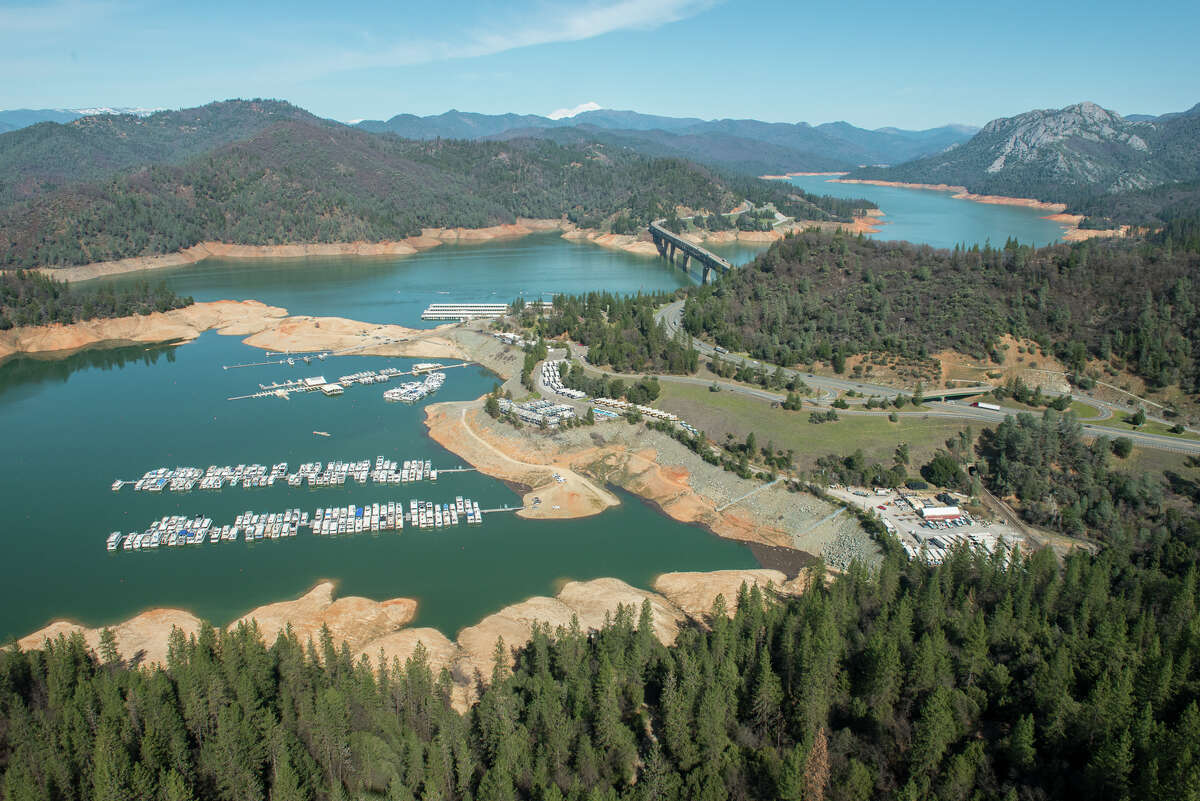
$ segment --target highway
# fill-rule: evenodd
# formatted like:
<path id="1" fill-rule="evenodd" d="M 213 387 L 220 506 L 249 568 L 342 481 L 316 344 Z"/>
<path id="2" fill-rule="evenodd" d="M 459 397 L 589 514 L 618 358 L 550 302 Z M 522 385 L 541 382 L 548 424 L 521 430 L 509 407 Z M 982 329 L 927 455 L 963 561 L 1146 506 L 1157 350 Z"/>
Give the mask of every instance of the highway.
<path id="1" fill-rule="evenodd" d="M 1200 441 L 1115 428 L 1080 421 L 1086 436 L 1128 437 L 1135 445 L 1183 454 L 1200 455 Z M 784 368 L 784 376 L 798 376 L 807 384 L 821 393 L 817 400 L 826 404 L 833 400 L 835 393 L 851 390 L 864 394 L 893 398 L 902 393 L 894 388 L 857 381 L 814 375 Z M 951 402 L 926 402 L 929 408 L 918 411 L 895 411 L 899 416 L 935 416 L 976 421 L 994 424 L 1013 414 L 1012 410 L 998 412 Z M 774 402 L 782 402 L 786 395 L 768 390 L 720 380 L 714 381 L 690 376 L 658 375 L 659 381 L 703 385 L 718 384 L 722 389 Z M 666 305 L 655 314 L 671 337 L 681 330 L 681 320 L 684 301 L 680 300 Z M 713 346 L 694 338 L 693 345 L 701 355 L 710 356 L 718 355 L 723 361 L 754 367 L 760 366 L 758 361 L 732 353 L 718 353 Z M 1128 413 L 1129 409 L 1089 397 L 1086 402 L 1095 404 L 1112 414 Z M 882 412 L 851 409 L 838 409 L 839 415 L 876 415 Z M 847 403 L 862 403 L 864 399 L 852 398 Z M 979 386 L 981 392 L 990 391 L 991 386 Z M 771 365 L 761 365 L 772 371 Z"/>

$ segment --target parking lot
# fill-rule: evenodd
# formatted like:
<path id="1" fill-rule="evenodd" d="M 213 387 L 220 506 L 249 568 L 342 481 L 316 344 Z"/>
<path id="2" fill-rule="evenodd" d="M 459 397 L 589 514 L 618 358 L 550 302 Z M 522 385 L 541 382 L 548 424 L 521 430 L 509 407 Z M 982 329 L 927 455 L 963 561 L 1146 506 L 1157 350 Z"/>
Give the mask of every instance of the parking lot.
<path id="1" fill-rule="evenodd" d="M 941 561 L 949 549 L 960 543 L 968 543 L 992 551 L 1000 541 L 1009 546 L 1019 544 L 1024 548 L 1024 535 L 1003 521 L 982 520 L 965 513 L 959 521 L 925 522 L 905 497 L 920 494 L 904 491 L 837 486 L 827 490 L 831 496 L 873 513 L 898 537 L 910 555 L 916 556 L 924 551 L 927 561 L 934 563 Z"/>

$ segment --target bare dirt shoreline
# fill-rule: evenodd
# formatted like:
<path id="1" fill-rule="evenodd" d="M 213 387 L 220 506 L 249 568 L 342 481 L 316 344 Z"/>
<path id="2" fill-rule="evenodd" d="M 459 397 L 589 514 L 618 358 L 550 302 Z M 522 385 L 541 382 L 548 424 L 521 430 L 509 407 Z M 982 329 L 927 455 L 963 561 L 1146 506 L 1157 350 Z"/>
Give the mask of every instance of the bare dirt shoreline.
<path id="1" fill-rule="evenodd" d="M 444 335 L 445 325 L 432 329 L 411 329 L 395 325 L 381 325 L 332 317 L 288 316 L 286 309 L 269 306 L 257 301 L 222 300 L 195 304 L 178 310 L 126 317 L 84 321 L 68 325 L 60 324 L 14 328 L 0 333 L 0 362 L 15 355 L 24 354 L 55 358 L 64 357 L 86 348 L 194 340 L 206 331 L 215 330 L 222 335 L 241 336 L 245 344 L 271 351 L 286 352 L 336 351 L 349 350 L 358 355 L 413 356 L 466 359 L 462 348 Z"/>
<path id="2" fill-rule="evenodd" d="M 736 597 L 743 583 L 780 595 L 800 594 L 807 584 L 805 575 L 789 580 L 781 571 L 764 569 L 662 574 L 654 582 L 653 591 L 641 590 L 613 577 L 566 583 L 555 597 L 536 596 L 507 607 L 458 632 L 454 641 L 436 629 L 410 626 L 418 611 L 418 602 L 405 597 L 379 601 L 353 596 L 336 598 L 336 585 L 324 580 L 297 599 L 257 607 L 228 625 L 231 631 L 241 623 L 255 625 L 268 645 L 290 626 L 301 644 L 311 640 L 319 645 L 322 627 L 328 627 L 335 645 L 345 642 L 356 659 L 365 655 L 387 666 L 397 659 L 402 664 L 421 646 L 435 674 L 445 666 L 455 679 L 454 703 L 463 712 L 473 700 L 475 674 L 490 673 L 497 638 L 501 637 L 509 648 L 518 648 L 528 641 L 535 623 L 547 623 L 553 628 L 570 626 L 574 617 L 584 631 L 599 627 L 622 605 L 638 610 L 645 599 L 652 605 L 655 635 L 667 645 L 690 620 L 703 624 L 718 595 L 725 597 L 730 614 L 736 609 Z M 197 634 L 205 623 L 188 611 L 156 607 L 112 627 L 121 656 L 136 665 L 166 665 L 169 633 L 176 627 L 189 637 Z M 49 640 L 79 633 L 91 650 L 98 651 L 102 630 L 60 619 L 16 641 L 23 650 L 39 649 Z"/>
<path id="3" fill-rule="evenodd" d="M 482 228 L 424 229 L 421 235 L 394 241 L 371 242 L 301 243 L 274 245 L 246 245 L 209 241 L 172 253 L 134 257 L 67 267 L 43 267 L 38 270 L 56 279 L 76 282 L 189 265 L 213 258 L 230 260 L 297 259 L 324 257 L 366 257 L 385 258 L 413 255 L 445 244 L 479 242 L 518 238 L 536 233 L 558 231 L 564 239 L 583 242 L 640 256 L 657 257 L 657 250 L 647 233 L 633 235 L 608 233 L 594 229 L 582 229 L 565 220 L 520 218 L 516 223 Z M 695 241 L 719 243 L 738 242 L 767 244 L 783 237 L 787 231 L 772 230 L 767 232 L 726 231 L 687 235 Z M 788 231 L 814 226 L 826 228 L 841 227 L 854 233 L 876 233 L 879 213 L 873 212 L 848 224 L 833 224 L 822 221 L 795 221 Z"/>
<path id="4" fill-rule="evenodd" d="M 1067 205 L 1063 203 L 1049 202 L 1030 198 L 1018 198 L 994 195 L 982 195 L 969 192 L 965 186 L 942 184 L 927 184 L 866 179 L 856 179 L 838 178 L 831 182 L 936 191 L 952 192 L 952 198 L 993 205 L 1006 205 L 1031 208 L 1051 212 L 1042 218 L 1059 223 L 1064 229 L 1062 238 L 1066 241 L 1077 242 L 1092 238 L 1107 238 L 1125 236 L 1128 230 L 1128 225 L 1118 229 L 1083 229 L 1078 226 L 1083 219 L 1082 215 L 1066 214 Z"/>

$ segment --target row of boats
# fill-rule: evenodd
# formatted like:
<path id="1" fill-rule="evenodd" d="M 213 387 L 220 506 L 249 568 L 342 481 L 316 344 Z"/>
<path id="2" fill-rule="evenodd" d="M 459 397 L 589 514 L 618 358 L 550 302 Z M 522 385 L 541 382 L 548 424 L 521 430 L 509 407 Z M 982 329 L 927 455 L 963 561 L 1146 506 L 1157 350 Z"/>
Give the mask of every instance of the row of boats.
<path id="1" fill-rule="evenodd" d="M 369 481 L 390 485 L 437 479 L 438 472 L 428 460 L 412 459 L 399 462 L 378 455 L 373 463 L 368 460 L 353 462 L 332 461 L 328 463 L 310 462 L 302 464 L 295 473 L 289 473 L 287 461 L 269 467 L 261 464 L 226 466 L 210 466 L 205 470 L 194 467 L 159 468 L 149 471 L 135 481 L 115 480 L 111 488 L 115 493 L 128 484 L 132 484 L 135 491 L 158 492 L 186 492 L 196 488 L 207 490 L 241 487 L 245 489 L 274 486 L 278 481 L 285 481 L 289 486 L 328 487 L 345 485 L 348 479 L 364 484 Z"/>
<path id="2" fill-rule="evenodd" d="M 238 515 L 233 525 L 215 526 L 211 518 L 190 517 L 179 515 L 165 516 L 141 532 L 123 533 L 115 530 L 106 539 L 106 550 L 138 550 L 201 544 L 242 539 L 248 542 L 265 539 L 277 539 L 296 536 L 300 527 L 310 527 L 309 515 L 296 508 L 282 513 L 262 513 L 246 512 Z"/>
<path id="3" fill-rule="evenodd" d="M 442 372 L 433 372 L 425 375 L 424 379 L 419 382 L 406 382 L 397 387 L 385 391 L 383 395 L 386 400 L 409 403 L 413 403 L 439 390 L 445 381 L 446 374 Z"/>
<path id="4" fill-rule="evenodd" d="M 295 537 L 301 528 L 310 529 L 315 535 L 334 536 L 359 533 L 403 530 L 406 520 L 412 526 L 424 529 L 452 527 L 463 523 L 480 524 L 483 516 L 478 503 L 458 495 L 452 504 L 410 500 L 407 515 L 402 501 L 320 508 L 311 515 L 296 508 L 277 513 L 258 513 L 250 511 L 239 514 L 231 525 L 216 526 L 211 518 L 190 517 L 179 515 L 165 516 L 141 532 L 111 532 L 106 539 L 107 551 L 141 550 L 242 540 L 248 542 Z"/>

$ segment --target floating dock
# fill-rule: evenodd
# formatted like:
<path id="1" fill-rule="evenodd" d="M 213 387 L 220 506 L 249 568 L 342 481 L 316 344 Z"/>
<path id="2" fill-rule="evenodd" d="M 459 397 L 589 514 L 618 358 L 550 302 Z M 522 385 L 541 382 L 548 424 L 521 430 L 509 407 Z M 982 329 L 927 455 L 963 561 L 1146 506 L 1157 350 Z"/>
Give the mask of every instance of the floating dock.
<path id="1" fill-rule="evenodd" d="M 478 503 L 458 495 L 453 502 L 436 503 L 424 500 L 396 501 L 319 508 L 310 514 L 297 508 L 275 513 L 247 511 L 238 515 L 232 524 L 216 525 L 210 517 L 166 516 L 151 523 L 144 531 L 124 533 L 115 530 L 106 537 L 106 549 L 132 551 L 236 541 L 253 542 L 295 537 L 302 528 L 318 536 L 336 536 L 404 530 L 405 525 L 423 529 L 436 529 L 481 524 L 483 515 L 490 512 L 515 511 L 520 507 L 481 510 Z"/>
<path id="2" fill-rule="evenodd" d="M 291 393 L 323 392 L 327 397 L 339 395 L 352 386 L 382 384 L 401 377 L 424 375 L 423 381 L 404 384 L 402 388 L 408 388 L 410 394 L 417 395 L 419 389 L 425 391 L 415 400 L 437 391 L 445 380 L 445 370 L 470 366 L 472 362 L 462 362 L 457 364 L 417 363 L 410 371 L 402 371 L 397 368 L 387 368 L 363 371 L 339 377 L 336 381 L 329 381 L 323 376 L 312 376 L 267 384 L 260 383 L 258 392 L 226 398 L 231 401 L 245 399 L 277 397 L 287 399 Z"/>
<path id="3" fill-rule="evenodd" d="M 187 492 L 197 488 L 214 491 L 240 487 L 244 489 L 273 487 L 278 483 L 285 483 L 290 487 L 306 486 L 312 488 L 343 486 L 349 481 L 365 484 L 397 485 L 427 480 L 436 481 L 440 473 L 472 472 L 477 468 L 461 467 L 437 469 L 430 460 L 414 459 L 394 461 L 378 455 L 373 463 L 369 460 L 351 462 L 335 461 L 302 463 L 295 472 L 290 472 L 287 461 L 269 466 L 262 464 L 227 466 L 157 468 L 146 472 L 139 480 L 116 479 L 110 487 L 115 493 L 130 485 L 138 492 Z"/>
<path id="4" fill-rule="evenodd" d="M 509 314 L 510 304 L 506 303 L 432 303 L 422 312 L 421 319 L 426 320 L 449 320 L 464 321 L 500 317 Z M 553 303 L 549 301 L 533 301 L 526 303 L 526 307 L 540 307 L 544 311 L 553 307 Z"/>

